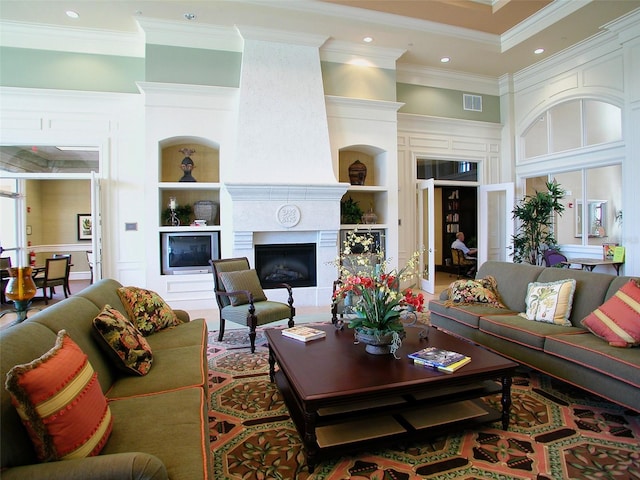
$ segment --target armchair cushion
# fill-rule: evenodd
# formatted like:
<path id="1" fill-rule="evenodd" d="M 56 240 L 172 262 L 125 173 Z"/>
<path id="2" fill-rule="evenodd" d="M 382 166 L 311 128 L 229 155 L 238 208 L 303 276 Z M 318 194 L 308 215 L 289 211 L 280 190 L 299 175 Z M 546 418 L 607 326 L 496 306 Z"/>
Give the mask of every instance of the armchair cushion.
<path id="1" fill-rule="evenodd" d="M 149 372 L 153 359 L 151 348 L 145 338 L 131 322 L 121 313 L 109 305 L 105 305 L 101 313 L 93 320 L 94 334 L 100 345 L 112 360 L 118 369 L 128 374 L 145 375 Z"/>
<path id="2" fill-rule="evenodd" d="M 254 301 L 266 301 L 267 299 L 261 286 L 257 273 L 255 269 L 244 270 L 228 272 L 220 272 L 219 275 L 226 292 L 232 292 L 242 290 L 248 290 L 253 296 Z M 249 303 L 249 298 L 243 294 L 230 297 L 231 306 L 237 306 Z"/>
<path id="3" fill-rule="evenodd" d="M 615 347 L 628 347 L 640 345 L 640 286 L 634 279 L 624 284 L 611 298 L 580 322 L 593 333 Z"/>
<path id="4" fill-rule="evenodd" d="M 175 313 L 157 293 L 152 291 L 136 287 L 122 287 L 118 289 L 118 293 L 130 319 L 141 333 L 146 336 L 166 328 L 178 325 L 182 323 L 177 317 Z"/>
<path id="5" fill-rule="evenodd" d="M 50 461 L 79 458 L 96 455 L 103 449 L 111 432 L 113 422 L 110 409 L 88 357 L 68 335 L 64 329 L 58 333 L 54 347 L 42 356 L 27 364 L 14 366 L 7 374 L 6 387 L 10 394 L 13 403 L 32 440 L 38 458 L 42 461 Z"/>

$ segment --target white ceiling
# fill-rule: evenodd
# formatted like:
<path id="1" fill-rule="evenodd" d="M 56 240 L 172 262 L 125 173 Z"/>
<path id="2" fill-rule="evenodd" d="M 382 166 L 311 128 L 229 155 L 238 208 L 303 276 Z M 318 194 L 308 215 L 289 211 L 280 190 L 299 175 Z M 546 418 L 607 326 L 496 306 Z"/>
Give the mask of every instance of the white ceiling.
<path id="1" fill-rule="evenodd" d="M 362 44 L 362 37 L 372 35 L 374 46 L 397 49 L 405 52 L 398 61 L 398 65 L 437 68 L 496 78 L 506 73 L 513 73 L 598 33 L 609 22 L 640 7 L 640 0 L 558 0 L 531 8 L 535 13 L 501 34 L 487 33 L 487 23 L 493 16 L 476 15 L 480 23 L 466 23 L 467 29 L 450 24 L 461 23 L 462 15 L 451 15 L 447 24 L 430 21 L 430 7 L 440 4 L 469 8 L 473 3 L 496 9 L 497 4 L 540 3 L 540 0 L 394 0 L 350 0 L 193 0 L 189 1 L 161 0 L 0 0 L 0 20 L 61 26 L 72 29 L 87 29 L 134 33 L 139 32 L 136 18 L 151 18 L 203 25 L 245 25 L 324 35 L 336 40 Z M 73 20 L 64 14 L 69 9 L 79 12 L 80 18 Z M 534 55 L 533 50 L 539 47 L 546 49 L 543 55 Z M 452 57 L 449 64 L 439 63 L 442 56 Z M 185 20 L 185 13 L 195 14 L 195 20 Z M 402 16 L 384 11 L 403 12 Z M 375 11 L 360 7 L 375 6 Z M 349 3 L 358 7 L 337 4 Z"/>

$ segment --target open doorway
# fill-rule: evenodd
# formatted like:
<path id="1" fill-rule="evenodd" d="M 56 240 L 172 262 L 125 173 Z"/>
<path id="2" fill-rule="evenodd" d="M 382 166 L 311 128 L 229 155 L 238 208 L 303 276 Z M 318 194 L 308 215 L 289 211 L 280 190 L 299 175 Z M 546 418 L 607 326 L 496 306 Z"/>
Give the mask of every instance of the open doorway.
<path id="1" fill-rule="evenodd" d="M 0 221 L 3 245 L 12 246 L 13 265 L 44 264 L 44 259 L 56 254 L 72 255 L 71 279 L 101 279 L 101 263 L 100 194 L 98 177 L 99 167 L 99 149 L 92 147 L 17 146 L 0 146 L 0 176 L 3 186 L 2 191 L 14 199 L 10 215 L 3 215 Z M 91 269 L 89 265 L 87 251 L 92 253 L 94 261 Z"/>
<path id="2" fill-rule="evenodd" d="M 418 245 L 424 246 L 425 250 L 420 267 L 422 289 L 433 294 L 436 284 L 442 284 L 443 280 L 436 277 L 443 275 L 449 277 L 456 273 L 452 260 L 451 246 L 458 232 L 465 232 L 467 246 L 478 247 L 478 238 L 477 164 L 472 162 L 423 159 L 417 159 L 418 215 Z"/>

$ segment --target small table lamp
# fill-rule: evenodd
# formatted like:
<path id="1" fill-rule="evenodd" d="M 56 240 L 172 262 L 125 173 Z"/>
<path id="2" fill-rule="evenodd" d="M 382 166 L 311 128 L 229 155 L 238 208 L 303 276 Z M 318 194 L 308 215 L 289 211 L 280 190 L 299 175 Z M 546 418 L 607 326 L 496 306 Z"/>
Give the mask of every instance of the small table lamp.
<path id="1" fill-rule="evenodd" d="M 28 266 L 26 267 L 15 267 L 9 268 L 9 273 L 10 277 L 5 290 L 5 295 L 8 299 L 13 300 L 17 317 L 17 322 L 21 322 L 25 320 L 29 304 L 32 298 L 36 295 L 37 289 L 32 277 L 32 267 Z"/>

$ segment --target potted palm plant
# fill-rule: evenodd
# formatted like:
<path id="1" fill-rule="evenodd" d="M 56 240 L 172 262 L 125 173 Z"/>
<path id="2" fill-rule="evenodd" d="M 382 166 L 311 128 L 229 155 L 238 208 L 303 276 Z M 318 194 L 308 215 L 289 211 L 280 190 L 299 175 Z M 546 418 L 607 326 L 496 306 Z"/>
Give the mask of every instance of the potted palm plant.
<path id="1" fill-rule="evenodd" d="M 551 247 L 557 249 L 557 242 L 554 235 L 553 226 L 553 215 L 557 214 L 561 216 L 564 210 L 564 205 L 559 201 L 564 197 L 565 191 L 555 182 L 546 182 L 547 191 L 536 191 L 534 195 L 526 195 L 514 208 L 512 212 L 513 216 L 518 222 L 516 233 L 513 237 L 514 251 L 513 263 L 529 263 L 535 265 L 543 265 L 543 252 Z"/>

